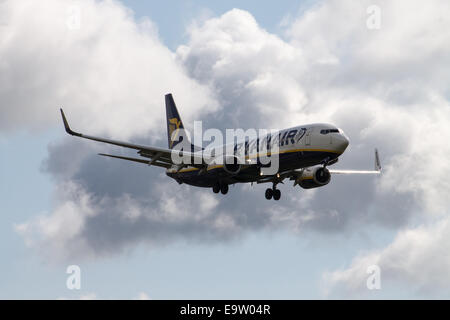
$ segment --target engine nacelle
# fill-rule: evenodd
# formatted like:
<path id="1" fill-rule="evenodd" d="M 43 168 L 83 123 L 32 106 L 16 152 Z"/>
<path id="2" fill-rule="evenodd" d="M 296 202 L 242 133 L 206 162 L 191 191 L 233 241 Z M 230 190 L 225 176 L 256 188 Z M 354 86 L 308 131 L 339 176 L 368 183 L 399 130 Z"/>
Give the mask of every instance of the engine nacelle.
<path id="1" fill-rule="evenodd" d="M 224 170 L 229 174 L 234 175 L 238 174 L 241 170 L 242 169 L 242 165 L 239 160 L 238 157 L 234 156 L 226 156 L 223 161 Z"/>
<path id="2" fill-rule="evenodd" d="M 323 186 L 328 184 L 331 179 L 331 175 L 328 169 L 324 168 L 321 165 L 316 167 L 312 167 L 304 169 L 301 175 L 296 179 L 296 183 L 305 189 L 309 189 Z"/>

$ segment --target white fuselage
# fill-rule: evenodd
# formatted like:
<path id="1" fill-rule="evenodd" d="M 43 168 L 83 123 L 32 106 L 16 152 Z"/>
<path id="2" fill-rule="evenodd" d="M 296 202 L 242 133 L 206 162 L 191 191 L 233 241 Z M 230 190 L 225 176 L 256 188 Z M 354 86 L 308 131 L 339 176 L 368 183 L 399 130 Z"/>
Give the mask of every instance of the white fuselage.
<path id="1" fill-rule="evenodd" d="M 228 156 L 236 156 L 242 164 L 254 163 L 257 159 L 264 161 L 270 156 L 280 155 L 280 168 L 284 168 L 283 163 L 283 155 L 296 153 L 307 154 L 312 152 L 317 153 L 341 155 L 345 150 L 349 144 L 349 140 L 342 130 L 330 124 L 317 123 L 294 127 L 277 131 L 260 137 L 255 137 L 232 144 L 227 144 L 204 149 L 204 150 L 196 152 L 197 155 L 212 159 L 207 168 L 208 171 L 222 167 L 224 162 Z M 176 167 L 168 168 L 167 173 L 180 173 L 198 170 L 195 166 L 189 166 L 180 170 Z M 301 162 L 299 157 L 299 166 L 301 166 Z"/>

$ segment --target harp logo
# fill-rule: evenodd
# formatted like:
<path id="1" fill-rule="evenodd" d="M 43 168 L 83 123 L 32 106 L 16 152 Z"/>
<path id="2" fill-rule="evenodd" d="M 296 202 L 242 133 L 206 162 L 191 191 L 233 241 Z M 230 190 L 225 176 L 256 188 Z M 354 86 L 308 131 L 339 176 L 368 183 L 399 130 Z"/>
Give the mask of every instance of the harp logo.
<path id="1" fill-rule="evenodd" d="M 176 118 L 172 118 L 168 120 L 169 122 L 169 128 L 170 144 L 170 148 L 172 148 L 174 143 L 178 137 L 179 133 L 179 129 L 181 124 L 181 120 L 179 120 Z"/>

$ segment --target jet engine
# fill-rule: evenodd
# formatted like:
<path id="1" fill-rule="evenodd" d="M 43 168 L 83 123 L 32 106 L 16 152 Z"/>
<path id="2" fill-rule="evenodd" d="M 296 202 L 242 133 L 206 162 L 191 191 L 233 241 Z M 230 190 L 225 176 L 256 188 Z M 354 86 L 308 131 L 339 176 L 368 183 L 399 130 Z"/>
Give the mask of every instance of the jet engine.
<path id="1" fill-rule="evenodd" d="M 224 161 L 224 169 L 227 173 L 232 175 L 236 175 L 241 171 L 242 167 L 242 163 L 240 163 L 239 158 L 235 156 L 225 156 Z"/>
<path id="2" fill-rule="evenodd" d="M 331 174 L 330 174 L 329 170 L 321 166 L 305 168 L 301 173 L 296 179 L 295 184 L 299 185 L 305 189 L 309 189 L 319 187 L 326 185 L 330 182 L 331 178 Z"/>

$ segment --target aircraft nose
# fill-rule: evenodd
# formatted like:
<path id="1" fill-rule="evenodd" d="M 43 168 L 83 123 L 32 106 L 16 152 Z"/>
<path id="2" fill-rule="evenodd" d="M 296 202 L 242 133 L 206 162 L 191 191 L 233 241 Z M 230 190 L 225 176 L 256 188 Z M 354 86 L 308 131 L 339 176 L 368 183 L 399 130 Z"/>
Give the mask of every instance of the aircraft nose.
<path id="1" fill-rule="evenodd" d="M 349 140 L 348 137 L 344 136 L 343 137 L 343 148 L 345 149 L 347 148 L 349 144 Z"/>
<path id="2" fill-rule="evenodd" d="M 342 134 L 339 139 L 339 140 L 337 144 L 337 148 L 339 152 L 343 153 L 345 151 L 349 144 L 349 140 L 347 136 L 344 135 L 346 134 Z"/>

